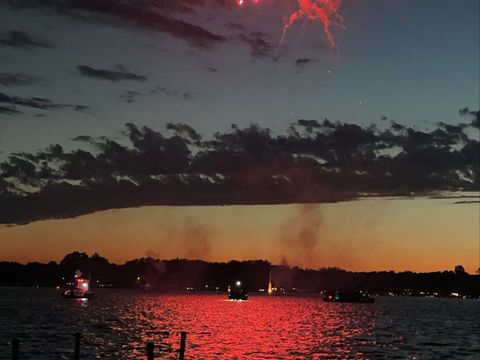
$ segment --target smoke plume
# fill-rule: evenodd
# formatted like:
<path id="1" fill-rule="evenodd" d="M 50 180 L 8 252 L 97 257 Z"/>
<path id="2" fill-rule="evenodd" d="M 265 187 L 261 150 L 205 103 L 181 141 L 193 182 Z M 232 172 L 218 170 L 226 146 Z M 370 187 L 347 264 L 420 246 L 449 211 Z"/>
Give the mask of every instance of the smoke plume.
<path id="1" fill-rule="evenodd" d="M 280 229 L 281 233 L 282 244 L 286 249 L 286 254 L 283 261 L 287 264 L 307 264 L 307 266 L 314 268 L 319 266 L 320 262 L 320 258 L 318 254 L 318 245 L 321 240 L 322 220 L 322 215 L 320 209 L 320 205 L 316 204 L 299 204 L 295 214 L 281 225 Z"/>
<path id="2" fill-rule="evenodd" d="M 201 223 L 193 217 L 188 217 L 185 221 L 183 228 L 183 232 L 180 236 L 180 246 L 185 250 L 181 252 L 189 259 L 207 259 L 210 252 L 209 238 L 212 232 L 205 225 Z"/>

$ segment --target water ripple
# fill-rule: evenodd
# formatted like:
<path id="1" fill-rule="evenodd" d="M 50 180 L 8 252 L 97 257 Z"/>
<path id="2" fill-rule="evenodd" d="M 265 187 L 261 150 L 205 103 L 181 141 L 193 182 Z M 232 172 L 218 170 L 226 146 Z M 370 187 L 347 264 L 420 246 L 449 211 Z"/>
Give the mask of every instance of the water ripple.
<path id="1" fill-rule="evenodd" d="M 456 358 L 461 359 L 477 359 L 480 352 L 480 302 L 464 300 L 412 298 L 377 298 L 376 304 L 350 304 L 324 303 L 317 297 L 283 297 L 253 296 L 246 302 L 225 301 L 225 295 L 211 294 L 166 295 L 130 291 L 108 290 L 98 291 L 96 298 L 87 302 L 62 299 L 54 289 L 1 288 L 0 293 L 0 359 L 9 359 L 11 355 L 10 339 L 17 336 L 21 341 L 22 359 L 71 359 L 73 350 L 73 333 L 82 333 L 82 354 L 85 358 L 136 359 L 145 358 L 145 343 L 154 340 L 157 357 L 163 359 L 174 359 L 178 357 L 179 331 L 187 330 L 187 354 L 189 359 L 422 359 Z"/>

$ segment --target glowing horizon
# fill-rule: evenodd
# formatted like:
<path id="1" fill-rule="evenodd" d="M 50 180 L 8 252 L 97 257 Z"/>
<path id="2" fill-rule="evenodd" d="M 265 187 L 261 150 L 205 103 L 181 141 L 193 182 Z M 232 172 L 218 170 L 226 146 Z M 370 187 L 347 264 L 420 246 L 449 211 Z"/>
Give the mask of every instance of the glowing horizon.
<path id="1" fill-rule="evenodd" d="M 369 199 L 333 204 L 307 205 L 264 205 L 242 206 L 190 206 L 178 207 L 156 206 L 104 211 L 71 219 L 38 221 L 27 225 L 0 228 L 0 238 L 10 240 L 3 245 L 0 260 L 22 262 L 60 260 L 69 252 L 82 251 L 92 254 L 96 252 L 115 264 L 138 258 L 150 256 L 162 259 L 183 258 L 217 261 L 264 259 L 276 264 L 284 263 L 308 268 L 338 267 L 354 271 L 411 271 L 422 272 L 452 270 L 455 265 L 462 264 L 468 272 L 475 273 L 478 267 L 479 240 L 479 203 L 454 204 L 449 199 Z M 311 218 L 305 221 L 305 214 Z"/>

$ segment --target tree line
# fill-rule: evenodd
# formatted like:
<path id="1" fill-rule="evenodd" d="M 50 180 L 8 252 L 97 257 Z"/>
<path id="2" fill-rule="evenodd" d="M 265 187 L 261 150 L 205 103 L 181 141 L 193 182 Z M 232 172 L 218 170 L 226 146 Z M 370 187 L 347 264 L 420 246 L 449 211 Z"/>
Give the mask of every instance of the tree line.
<path id="1" fill-rule="evenodd" d="M 323 290 L 335 290 L 348 291 L 356 289 L 362 289 L 375 294 L 393 294 L 449 296 L 453 293 L 473 297 L 480 297 L 480 274 L 473 275 L 466 273 L 462 265 L 458 265 L 452 270 L 425 273 L 384 271 L 374 272 L 352 272 L 337 268 L 309 269 L 285 265 L 274 265 L 264 260 L 217 262 L 181 259 L 161 260 L 148 257 L 128 261 L 123 264 L 115 264 L 96 253 L 91 256 L 82 252 L 73 252 L 68 254 L 58 263 L 52 261 L 48 263 L 31 262 L 26 264 L 21 264 L 14 262 L 0 262 L 0 286 L 44 286 L 48 287 L 63 286 L 72 281 L 75 272 L 80 270 L 84 276 L 90 278 L 93 287 L 137 288 L 170 291 L 198 290 L 205 291 L 224 291 L 238 280 L 244 284 L 248 291 L 266 290 L 270 278 L 274 287 L 280 292 L 319 292 Z"/>

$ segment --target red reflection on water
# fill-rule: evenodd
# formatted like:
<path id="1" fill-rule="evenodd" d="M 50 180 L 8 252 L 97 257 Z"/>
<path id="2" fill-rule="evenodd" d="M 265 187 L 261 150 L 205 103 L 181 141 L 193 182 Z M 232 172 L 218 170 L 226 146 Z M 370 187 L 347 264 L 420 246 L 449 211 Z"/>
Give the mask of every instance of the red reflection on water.
<path id="1" fill-rule="evenodd" d="M 179 332 L 183 330 L 188 332 L 186 353 L 188 358 L 209 359 L 295 359 L 346 358 L 363 358 L 362 347 L 373 347 L 374 343 L 369 336 L 374 328 L 372 312 L 372 306 L 367 304 L 349 304 L 325 303 L 318 297 L 294 297 L 252 296 L 248 301 L 230 301 L 219 295 L 146 295 L 138 298 L 135 306 L 137 311 L 136 326 L 141 323 L 143 328 L 150 328 L 154 333 L 144 333 L 140 341 L 135 347 L 140 348 L 148 341 L 153 341 L 164 349 L 165 353 L 157 352 L 160 358 L 175 358 L 179 345 Z M 161 331 L 169 331 L 168 335 L 158 336 Z M 141 350 L 136 350 L 136 354 L 145 353 Z"/>

